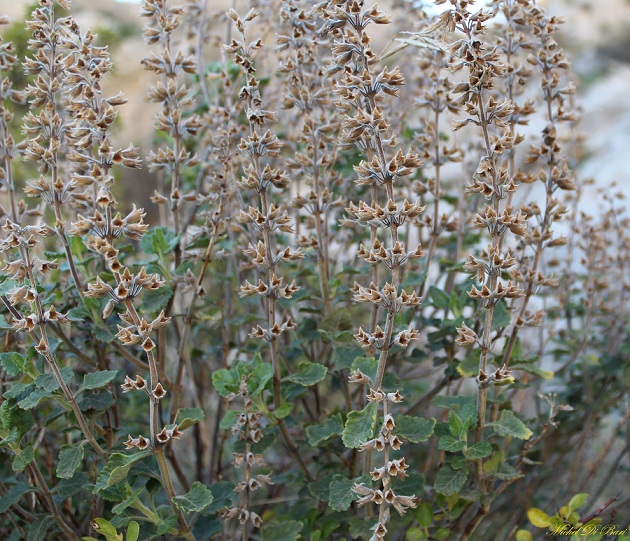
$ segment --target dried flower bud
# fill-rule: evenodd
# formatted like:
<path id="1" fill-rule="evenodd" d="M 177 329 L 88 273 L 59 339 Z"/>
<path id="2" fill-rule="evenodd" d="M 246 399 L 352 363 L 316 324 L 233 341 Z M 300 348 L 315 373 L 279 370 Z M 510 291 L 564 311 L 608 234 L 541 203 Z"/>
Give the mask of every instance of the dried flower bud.
<path id="1" fill-rule="evenodd" d="M 387 393 L 387 400 L 394 403 L 399 403 L 403 401 L 403 397 L 399 392 L 398 390 L 393 393 Z"/>
<path id="2" fill-rule="evenodd" d="M 171 429 L 167 430 L 167 434 L 169 438 L 176 439 L 180 439 L 183 433 L 178 429 L 178 425 L 176 425 Z"/>
<path id="3" fill-rule="evenodd" d="M 153 398 L 159 401 L 160 400 L 166 395 L 166 391 L 163 387 L 161 383 L 158 383 L 154 389 L 151 394 Z"/>
<path id="4" fill-rule="evenodd" d="M 170 438 L 165 427 L 156 435 L 156 441 L 157 439 L 158 443 L 163 444 L 167 443 Z"/>

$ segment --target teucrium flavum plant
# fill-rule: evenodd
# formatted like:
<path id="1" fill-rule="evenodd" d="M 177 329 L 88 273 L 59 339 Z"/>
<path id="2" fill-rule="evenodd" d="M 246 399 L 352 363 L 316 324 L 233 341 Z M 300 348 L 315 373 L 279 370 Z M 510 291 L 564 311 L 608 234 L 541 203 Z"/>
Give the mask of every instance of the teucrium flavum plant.
<path id="1" fill-rule="evenodd" d="M 560 46 L 560 20 L 530 0 L 391 2 L 378 8 L 359 0 L 261 0 L 223 5 L 207 0 L 144 0 L 132 33 L 147 42 L 136 68 L 145 68 L 149 88 L 141 90 L 155 112 L 145 140 L 128 144 L 123 122 L 134 88 L 116 75 L 119 59 L 96 33 L 79 27 L 69 1 L 39 0 L 25 22 L 2 19 L 0 106 L 1 343 L 0 362 L 0 538 L 8 539 L 364 540 L 529 539 L 560 521 L 575 526 L 614 522 L 627 446 L 618 435 L 627 430 L 629 218 L 620 193 L 604 190 L 600 214 L 588 215 L 580 202 L 588 184 L 574 171 L 583 155 L 567 55 Z"/>

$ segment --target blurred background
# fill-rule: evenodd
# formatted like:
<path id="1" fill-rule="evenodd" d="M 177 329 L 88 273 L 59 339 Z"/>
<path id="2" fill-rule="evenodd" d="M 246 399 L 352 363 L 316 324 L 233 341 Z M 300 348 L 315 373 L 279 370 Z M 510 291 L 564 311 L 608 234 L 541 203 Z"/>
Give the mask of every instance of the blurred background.
<path id="1" fill-rule="evenodd" d="M 594 177 L 596 186 L 586 188 L 584 200 L 590 212 L 596 211 L 598 198 L 594 196 L 596 188 L 617 181 L 621 190 L 630 198 L 630 181 L 626 172 L 627 157 L 630 153 L 630 0 L 540 0 L 540 4 L 551 14 L 558 15 L 566 20 L 560 36 L 560 43 L 569 53 L 577 80 L 579 102 L 583 116 L 580 131 L 589 136 L 584 142 L 584 159 L 580 167 L 580 177 Z M 114 75 L 106 80 L 112 95 L 123 89 L 129 103 L 120 109 L 119 120 L 118 143 L 125 146 L 130 142 L 141 147 L 142 155 L 146 154 L 151 144 L 153 107 L 145 99 L 146 90 L 154 77 L 143 70 L 140 62 L 149 50 L 143 40 L 141 30 L 144 23 L 139 15 L 141 1 L 93 0 L 73 0 L 73 14 L 85 32 L 88 28 L 99 35 L 99 43 L 109 45 L 114 63 Z M 0 14 L 8 15 L 12 21 L 24 21 L 32 0 L 0 0 Z M 137 195 L 153 191 L 154 181 L 148 178 L 146 169 L 136 173 L 138 184 L 131 190 Z M 232 0 L 208 0 L 209 11 L 224 12 Z M 235 2 L 237 9 L 245 0 Z M 387 1 L 379 3 L 386 8 Z"/>

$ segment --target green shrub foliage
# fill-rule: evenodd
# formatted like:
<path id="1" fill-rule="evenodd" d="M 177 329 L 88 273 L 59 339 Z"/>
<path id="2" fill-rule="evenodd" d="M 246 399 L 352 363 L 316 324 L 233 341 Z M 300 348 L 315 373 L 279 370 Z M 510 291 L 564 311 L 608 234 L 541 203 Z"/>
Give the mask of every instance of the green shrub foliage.
<path id="1" fill-rule="evenodd" d="M 531 0 L 493 0 L 476 7 L 470 0 L 391 1 L 382 10 L 358 0 L 236 2 L 227 12 L 204 0 L 145 0 L 140 8 L 149 52 L 141 63 L 152 79 L 146 95 L 155 110 L 151 151 L 119 147 L 116 118 L 126 110 L 124 92 L 110 95 L 112 64 L 107 46 L 74 20 L 69 0 L 39 0 L 25 22 L 12 21 L 0 47 L 0 158 L 1 272 L 0 535 L 4 540 L 346 540 L 531 539 L 537 528 L 589 526 L 593 534 L 612 521 L 627 458 L 628 325 L 629 223 L 621 196 L 608 187 L 595 216 L 580 211 L 584 182 L 573 172 L 581 157 L 569 63 L 555 36 L 560 22 Z M 130 203 L 130 168 L 149 170 L 151 201 Z M 561 510 L 551 517 L 540 509 Z"/>

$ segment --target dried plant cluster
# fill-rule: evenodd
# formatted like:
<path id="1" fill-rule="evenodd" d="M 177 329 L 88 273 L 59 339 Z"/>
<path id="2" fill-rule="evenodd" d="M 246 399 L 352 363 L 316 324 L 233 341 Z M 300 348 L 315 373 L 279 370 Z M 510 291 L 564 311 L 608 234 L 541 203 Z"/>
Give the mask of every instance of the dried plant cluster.
<path id="1" fill-rule="evenodd" d="M 11 39 L 0 42 L 0 173 L 2 342 L 0 423 L 2 539 L 370 540 L 489 539 L 530 540 L 553 527 L 617 523 L 628 435 L 630 222 L 622 197 L 612 187 L 602 192 L 600 213 L 592 216 L 581 210 L 585 182 L 574 173 L 582 155 L 568 59 L 556 40 L 561 19 L 546 14 L 533 0 L 492 0 L 481 7 L 468 0 L 391 1 L 384 10 L 357 0 L 235 2 L 226 13 L 207 0 L 144 0 L 140 15 L 150 52 L 141 64 L 154 79 L 146 98 L 156 106 L 153 149 L 145 155 L 134 145 L 118 148 L 116 120 L 127 102 L 123 92 L 108 97 L 102 89 L 113 68 L 108 48 L 75 22 L 68 0 L 39 0 L 26 23 L 0 20 Z M 159 217 L 149 223 L 145 209 L 125 199 L 127 168 L 150 169 L 156 185 L 146 186 Z"/>

